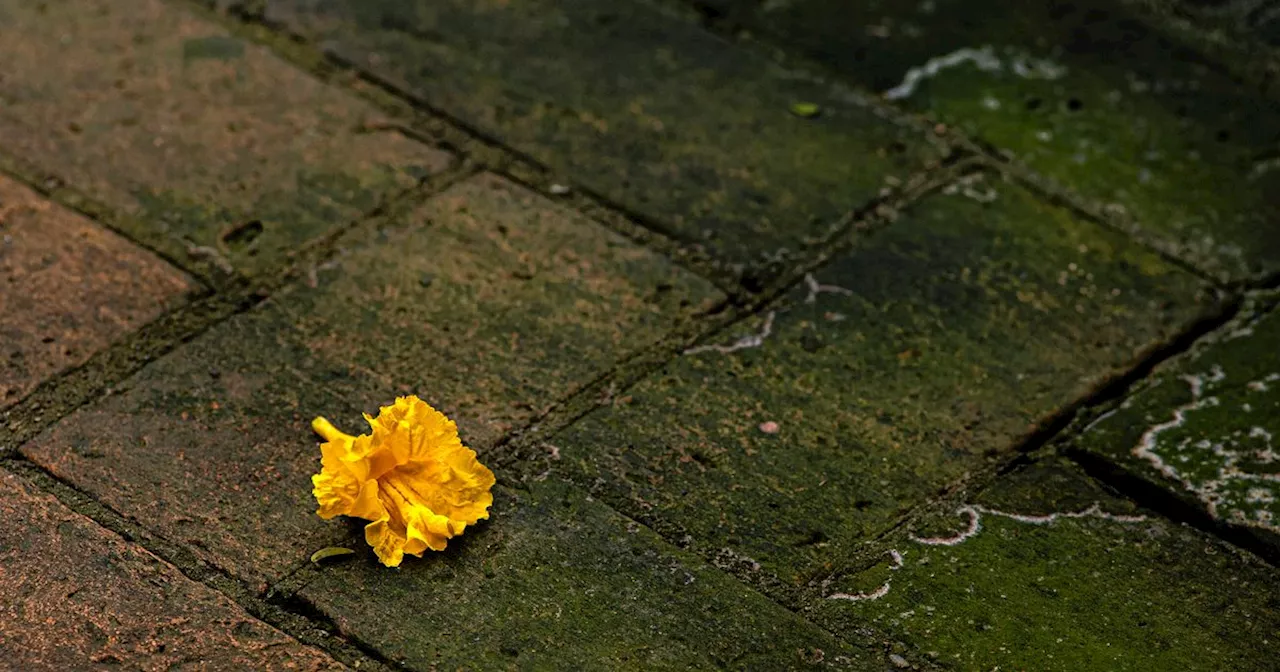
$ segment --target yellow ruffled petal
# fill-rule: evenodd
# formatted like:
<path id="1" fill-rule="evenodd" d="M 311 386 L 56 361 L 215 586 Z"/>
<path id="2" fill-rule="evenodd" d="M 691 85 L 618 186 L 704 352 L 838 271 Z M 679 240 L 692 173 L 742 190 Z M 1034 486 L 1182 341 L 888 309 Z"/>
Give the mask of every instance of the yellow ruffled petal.
<path id="1" fill-rule="evenodd" d="M 366 539 L 385 566 L 398 566 L 405 554 L 420 555 L 427 549 L 444 550 L 449 540 L 488 515 L 495 477 L 459 439 L 455 423 L 415 396 L 397 398 L 393 405 L 381 407 L 378 417 L 364 416 L 373 434 L 350 438 L 321 417 L 312 422 L 315 430 L 329 441 L 322 447 L 322 473 L 312 478 L 322 517 L 347 514 L 372 521 L 366 528 Z"/>

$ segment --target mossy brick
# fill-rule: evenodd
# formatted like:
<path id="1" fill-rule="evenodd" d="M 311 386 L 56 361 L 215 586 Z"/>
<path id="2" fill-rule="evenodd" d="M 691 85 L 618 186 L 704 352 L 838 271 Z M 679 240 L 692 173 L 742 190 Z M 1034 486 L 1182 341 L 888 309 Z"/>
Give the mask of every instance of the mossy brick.
<path id="1" fill-rule="evenodd" d="M 42 381 L 67 368 L 81 364 L 104 346 L 182 303 L 201 289 L 193 280 L 156 257 L 81 216 L 41 198 L 25 186 L 0 175 L 0 409 L 12 404 Z"/>
<path id="2" fill-rule="evenodd" d="M 957 511 L 924 519 L 882 541 L 883 552 L 859 571 L 832 576 L 806 613 L 838 634 L 872 627 L 914 648 L 914 657 L 958 670 L 1000 669 L 1058 671 L 1271 670 L 1280 654 L 1280 577 L 1275 568 L 1218 540 L 1136 508 L 1086 478 L 1067 460 L 1049 459 L 1007 475 Z"/>
<path id="3" fill-rule="evenodd" d="M 274 0 L 266 3 L 266 18 L 312 39 L 356 67 L 412 92 L 426 103 L 528 155 L 651 220 L 672 236 L 731 262 L 751 262 L 785 248 L 793 252 L 825 234 L 840 216 L 873 200 L 891 175 L 902 178 L 937 157 L 919 133 L 886 121 L 858 101 L 802 78 L 702 30 L 691 17 L 636 0 L 536 0 L 531 2 L 354 0 L 322 3 Z M 820 114 L 803 117 L 790 112 L 793 103 L 816 103 Z"/>
<path id="4" fill-rule="evenodd" d="M 0 594 L 0 654 L 9 670 L 127 669 L 150 670 L 196 667 L 204 669 L 347 670 L 321 651 L 302 644 L 251 616 L 227 597 L 186 577 L 177 569 L 68 508 L 4 471 L 0 471 L 0 510 L 6 523 L 0 527 Z"/>
<path id="5" fill-rule="evenodd" d="M 297 248 L 373 209 L 387 197 L 448 166 L 450 155 L 421 145 L 393 131 L 369 131 L 383 115 L 350 95 L 329 87 L 270 54 L 264 47 L 244 43 L 219 27 L 160 0 L 78 0 L 54 3 L 0 2 L 0 19 L 6 28 L 0 56 L 7 69 L 0 83 L 0 132 L 4 152 L 65 183 L 123 215 L 117 223 L 134 236 L 180 259 L 253 273 L 279 268 Z"/>
<path id="6" fill-rule="evenodd" d="M 853 82 L 880 93 L 912 111 L 926 113 L 1011 153 L 1035 170 L 1108 207 L 1117 205 L 1169 249 L 1214 274 L 1239 279 L 1280 269 L 1280 105 L 1226 75 L 1221 67 L 1143 23 L 1122 2 L 1093 0 L 1066 3 L 936 0 L 931 2 L 792 0 L 786 2 L 730 3 L 726 11 L 759 34 L 836 69 Z"/>
<path id="7" fill-rule="evenodd" d="M 331 619 L 347 635 L 375 648 L 383 655 L 412 669 L 573 669 L 612 670 L 721 669 L 885 669 L 879 654 L 847 645 L 696 558 L 664 543 L 656 534 L 552 478 L 521 491 L 497 488 L 491 519 L 450 542 L 448 550 L 419 559 L 410 557 L 396 570 L 385 568 L 362 548 L 361 557 L 327 566 L 298 593 L 301 599 Z"/>
<path id="8" fill-rule="evenodd" d="M 455 418 L 465 441 L 491 463 L 491 446 L 501 435 L 606 371 L 624 354 L 653 343 L 678 320 L 682 303 L 716 296 L 710 286 L 588 220 L 496 178 L 483 175 L 456 185 L 387 225 L 363 247 L 344 249 L 330 266 L 148 366 L 107 397 L 76 412 L 20 449 L 28 458 L 169 540 L 188 545 L 198 556 L 263 589 L 317 550 L 341 540 L 351 529 L 316 518 L 309 477 L 319 470 L 318 440 L 308 425 L 319 414 L 350 433 L 366 429 L 360 416 L 411 391 Z"/>
<path id="9" fill-rule="evenodd" d="M 624 512 L 745 572 L 770 571 L 786 585 L 801 584 L 862 540 L 875 536 L 949 484 L 1007 454 L 1043 420 L 1084 396 L 1103 380 L 1179 330 L 1202 311 L 1198 280 L 1116 233 L 1044 204 L 1016 186 L 969 181 L 963 190 L 926 199 L 900 220 L 858 241 L 856 248 L 807 279 L 782 302 L 734 331 L 688 352 L 633 388 L 607 409 L 598 410 L 551 440 L 560 450 L 562 469 Z"/>
<path id="10" fill-rule="evenodd" d="M 1280 314 L 1276 309 L 1280 295 L 1272 291 L 1253 298 L 1239 317 L 1185 356 L 1167 364 L 1136 393 L 1091 425 L 1072 447 L 1100 457 L 1128 475 L 1155 486 L 1267 545 L 1280 558 Z"/>

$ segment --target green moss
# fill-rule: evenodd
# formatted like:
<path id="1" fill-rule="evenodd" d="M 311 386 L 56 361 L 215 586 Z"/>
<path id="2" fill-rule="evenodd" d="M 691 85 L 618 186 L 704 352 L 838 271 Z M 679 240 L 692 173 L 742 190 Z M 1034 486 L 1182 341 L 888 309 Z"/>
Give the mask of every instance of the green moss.
<path id="1" fill-rule="evenodd" d="M 1091 451 L 1200 508 L 1227 524 L 1260 530 L 1273 546 L 1280 533 L 1280 354 L 1280 316 L 1275 309 L 1277 297 L 1272 293 L 1257 296 L 1237 319 L 1189 355 L 1164 366 L 1153 380 L 1109 415 L 1096 423 L 1077 442 L 1077 448 Z"/>
<path id="2" fill-rule="evenodd" d="M 400 1 L 326 3 L 270 2 L 268 16 L 331 46 L 354 64 L 406 85 L 428 102 L 656 221 L 676 237 L 742 263 L 785 247 L 794 251 L 823 234 L 838 216 L 875 198 L 886 176 L 914 171 L 936 154 L 918 135 L 885 122 L 854 103 L 834 98 L 830 90 L 778 72 L 776 67 L 705 32 L 692 20 L 636 1 L 543 0 L 515 3 L 449 1 L 406 6 Z M 794 101 L 807 101 L 823 110 L 818 118 L 800 119 L 788 111 Z"/>
<path id="3" fill-rule="evenodd" d="M 350 172 L 314 172 L 303 170 L 297 176 L 292 189 L 263 194 L 253 202 L 215 201 L 201 195 L 180 191 L 142 191 L 135 194 L 139 207 L 138 216 L 122 223 L 144 240 L 156 237 L 156 222 L 163 222 L 169 238 L 161 243 L 162 248 L 172 250 L 175 257 L 201 259 L 208 255 L 187 252 L 188 244 L 215 250 L 233 267 L 249 274 L 281 269 L 301 249 L 327 232 L 358 219 L 389 196 L 412 185 L 413 180 L 387 167 L 379 167 L 363 175 Z"/>
<path id="4" fill-rule="evenodd" d="M 399 570 L 388 570 L 369 558 L 326 568 L 302 590 L 301 597 L 335 620 L 344 632 L 415 669 L 436 666 L 449 669 L 789 669 L 836 666 L 846 669 L 881 669 L 877 656 L 867 650 L 854 649 L 696 559 L 669 546 L 648 531 L 553 480 L 520 492 L 499 489 L 490 519 L 450 542 L 448 550 L 420 559 L 408 557 Z"/>
<path id="5" fill-rule="evenodd" d="M 567 471 L 620 508 L 676 540 L 685 536 L 708 554 L 731 548 L 749 575 L 756 562 L 788 583 L 799 583 L 963 475 L 1013 447 L 1039 420 L 1081 397 L 1099 377 L 1127 364 L 1138 350 L 1168 337 L 1197 314 L 1197 281 L 1124 238 L 1040 203 L 1015 186 L 972 181 L 964 188 L 989 203 L 956 194 L 935 196 L 818 273 L 812 281 L 831 286 L 812 296 L 805 282 L 782 303 L 713 343 L 724 347 L 742 336 L 769 332 L 760 345 L 723 353 L 710 348 L 687 354 L 635 387 L 611 409 L 598 411 L 556 438 Z M 779 424 L 777 434 L 760 429 L 766 421 Z"/>
<path id="6" fill-rule="evenodd" d="M 980 529 L 954 545 L 930 545 L 914 541 L 910 535 L 956 537 L 968 527 L 965 515 L 940 517 L 886 541 L 884 561 L 872 569 L 833 579 L 814 611 L 818 620 L 839 633 L 872 624 L 954 669 L 1114 670 L 1123 671 L 1266 669 L 1280 652 L 1280 603 L 1275 570 L 1195 531 L 1154 518 L 1144 518 L 1126 502 L 1114 499 L 1066 464 L 1050 460 L 1004 478 L 974 503 L 980 508 Z M 889 590 L 879 599 L 847 600 L 839 596 L 869 592 L 887 585 Z M 1083 512 L 1096 502 L 1102 515 L 1045 519 L 1046 515 Z M 895 569 L 888 548 L 901 555 L 902 565 Z M 1006 514 L 1034 516 L 1020 520 Z"/>
<path id="7" fill-rule="evenodd" d="M 302 563 L 317 549 L 338 544 L 350 530 L 344 525 L 325 525 L 315 515 L 310 479 L 320 464 L 310 420 L 321 414 L 346 431 L 361 431 L 361 416 L 405 393 L 416 393 L 450 414 L 487 464 L 496 462 L 493 445 L 502 435 L 608 370 L 626 353 L 657 341 L 689 307 L 719 296 L 705 281 L 676 270 L 670 263 L 591 222 L 496 177 L 481 176 L 459 184 L 394 220 L 368 245 L 339 251 L 338 261 L 248 313 L 222 323 L 197 340 L 148 365 L 108 396 L 75 412 L 21 450 L 25 456 L 163 537 L 195 547 L 199 555 L 232 575 L 265 588 Z"/>
<path id="8" fill-rule="evenodd" d="M 1280 173 L 1268 162 L 1280 148 L 1280 117 L 1276 104 L 1225 75 L 1215 64 L 1150 28 L 1115 3 L 1006 3 L 948 0 L 926 3 L 849 3 L 836 0 L 801 0 L 769 4 L 738 19 L 815 59 L 829 63 L 861 85 L 890 95 L 909 109 L 931 115 L 1013 154 L 1036 170 L 1102 203 L 1122 205 L 1148 232 L 1165 238 L 1171 249 L 1212 272 L 1238 277 L 1280 269 L 1280 227 L 1277 220 Z M 959 59 L 925 74 L 931 60 L 955 57 L 967 49 L 968 60 Z M 913 87 L 903 87 L 914 69 L 921 76 Z M 866 31 L 850 31 L 847 26 L 866 26 Z"/>

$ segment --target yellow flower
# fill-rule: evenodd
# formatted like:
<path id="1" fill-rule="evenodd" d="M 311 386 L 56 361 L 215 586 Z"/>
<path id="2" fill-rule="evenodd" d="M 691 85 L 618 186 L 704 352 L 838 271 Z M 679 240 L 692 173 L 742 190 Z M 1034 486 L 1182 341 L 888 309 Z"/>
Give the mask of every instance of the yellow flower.
<path id="1" fill-rule="evenodd" d="M 378 418 L 363 414 L 373 433 L 354 437 L 341 432 L 322 416 L 312 420 L 313 429 L 327 441 L 321 446 L 322 472 L 313 476 L 313 493 L 319 504 L 318 515 L 326 520 L 342 514 L 372 521 L 365 528 L 365 538 L 385 566 L 398 567 L 406 553 L 420 557 L 426 549 L 444 550 L 449 539 L 462 533 L 466 527 L 488 517 L 487 510 L 494 500 L 490 491 L 495 482 L 494 474 L 477 460 L 476 453 L 462 445 L 454 422 L 415 396 L 397 398 L 394 405 L 381 407 Z"/>

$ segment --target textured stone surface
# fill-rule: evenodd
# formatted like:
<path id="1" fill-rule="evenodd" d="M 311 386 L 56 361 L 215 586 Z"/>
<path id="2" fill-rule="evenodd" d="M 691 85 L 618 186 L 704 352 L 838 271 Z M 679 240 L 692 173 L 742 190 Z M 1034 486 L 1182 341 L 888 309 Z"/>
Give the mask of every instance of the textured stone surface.
<path id="1" fill-rule="evenodd" d="M 71 211 L 43 200 L 26 187 L 0 175 L 0 408 L 10 405 L 44 379 L 88 359 L 97 350 L 179 304 L 199 288 L 191 280 L 156 257 Z"/>
<path id="2" fill-rule="evenodd" d="M 66 508 L 51 497 L 33 490 L 8 473 L 0 470 L 0 511 L 6 523 L 0 527 L 0 655 L 9 669 L 37 670 L 107 669 L 154 670 L 189 669 L 336 670 L 346 668 L 318 650 L 305 646 L 246 613 L 228 598 L 183 576 L 177 569 Z"/>
<path id="3" fill-rule="evenodd" d="M 838 69 L 846 77 L 915 111 L 924 112 L 1011 153 L 1035 169 L 1101 202 L 1122 206 L 1145 230 L 1168 239 L 1170 249 L 1215 273 L 1238 277 L 1280 269 L 1280 105 L 1229 78 L 1199 54 L 1154 32 L 1116 1 L 1097 0 L 1057 3 L 938 0 L 929 2 L 796 0 L 764 3 L 724 2 L 725 9 L 760 33 Z"/>
<path id="4" fill-rule="evenodd" d="M 313 288 L 305 283 L 232 320 L 144 369 L 112 396 L 77 412 L 21 449 L 25 455 L 121 512 L 260 588 L 354 529 L 315 518 L 309 476 L 319 470 L 319 452 L 308 422 L 320 414 L 351 433 L 366 429 L 359 416 L 412 391 L 455 418 L 465 441 L 489 461 L 488 447 L 502 434 L 606 370 L 622 354 L 658 339 L 685 305 L 714 295 L 706 284 L 602 228 L 496 178 L 482 176 L 456 186 L 389 225 L 365 247 L 345 251 L 332 266 L 316 271 Z"/>
<path id="5" fill-rule="evenodd" d="M 833 578 L 812 612 L 817 621 L 838 632 L 853 632 L 870 625 L 912 646 L 921 660 L 931 659 L 957 670 L 1027 669 L 1070 672 L 1081 670 L 1269 670 L 1280 655 L 1280 578 L 1275 569 L 1216 540 L 1143 512 L 1086 479 L 1068 463 L 1049 460 L 1007 476 L 954 515 L 934 517 L 888 539 L 881 556 L 863 571 Z"/>
<path id="6" fill-rule="evenodd" d="M 872 650 L 854 649 L 700 561 L 663 543 L 651 532 L 553 480 L 524 491 L 497 490 L 492 519 L 451 542 L 447 551 L 420 559 L 408 558 L 399 570 L 387 570 L 368 555 L 323 569 L 321 576 L 303 589 L 300 596 L 334 619 L 342 630 L 414 669 L 600 669 L 623 670 L 690 669 L 885 669 Z"/>
<path id="7" fill-rule="evenodd" d="M 159 0 L 78 0 L 54 3 L 5 0 L 0 5 L 6 36 L 0 43 L 0 61 L 8 64 L 0 85 L 0 134 L 4 152 L 15 155 L 119 211 L 138 216 L 122 223 L 136 236 L 181 258 L 253 272 L 277 267 L 297 247 L 373 208 L 387 195 L 413 185 L 417 179 L 448 166 L 448 154 L 421 146 L 394 132 L 366 132 L 361 128 L 381 115 L 349 95 L 326 86 L 255 45 L 243 43 L 222 29 Z"/>
<path id="8" fill-rule="evenodd" d="M 960 476 L 1007 452 L 1042 419 L 1083 396 L 1106 374 L 1128 365 L 1143 348 L 1167 338 L 1197 314 L 1197 280 L 1120 236 L 1037 201 L 1015 186 L 974 182 L 955 193 L 930 198 L 810 278 L 775 309 L 677 360 L 627 392 L 611 409 L 597 411 L 556 438 L 563 469 L 625 512 L 659 529 L 668 538 L 686 540 L 748 573 L 762 568 L 796 584 L 846 552 L 854 541 L 873 536 Z"/>
<path id="9" fill-rule="evenodd" d="M 1273 292 L 1256 296 L 1237 320 L 1185 357 L 1168 364 L 1137 393 L 1095 424 L 1076 442 L 1076 448 L 1093 452 L 1132 474 L 1172 493 L 1226 524 L 1242 527 L 1268 542 L 1280 557 L 1280 314 L 1276 310 L 1280 295 Z"/>
<path id="10" fill-rule="evenodd" d="M 853 102 L 845 101 L 709 34 L 688 17 L 636 0 L 449 1 L 407 4 L 399 0 L 316 2 L 273 0 L 267 3 L 267 18 L 315 40 L 353 65 L 404 87 L 432 105 L 651 218 L 677 238 L 734 261 L 752 261 L 821 236 L 840 215 L 873 199 L 889 176 L 901 177 L 921 167 L 934 153 L 916 133 L 894 127 Z M 818 104 L 821 114 L 805 119 L 790 112 L 792 104 Z"/>

